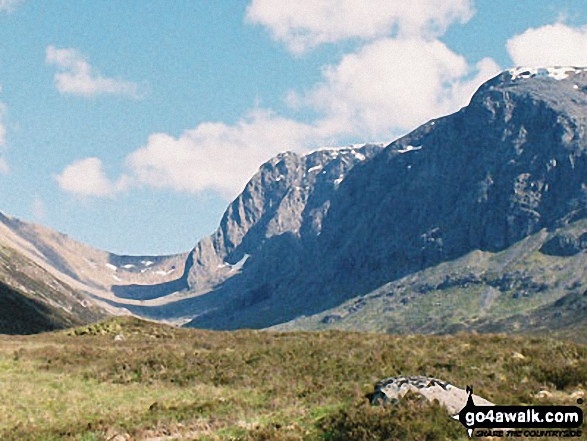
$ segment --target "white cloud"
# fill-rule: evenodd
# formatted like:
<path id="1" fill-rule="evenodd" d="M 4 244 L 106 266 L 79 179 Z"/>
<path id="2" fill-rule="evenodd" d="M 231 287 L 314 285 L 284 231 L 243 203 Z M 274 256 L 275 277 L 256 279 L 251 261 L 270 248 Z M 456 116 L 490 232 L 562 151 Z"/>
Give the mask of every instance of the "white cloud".
<path id="1" fill-rule="evenodd" d="M 94 96 L 102 94 L 124 95 L 135 98 L 141 98 L 141 93 L 138 84 L 124 80 L 104 77 L 102 76 L 92 68 L 84 56 L 74 49 L 59 49 L 49 45 L 46 49 L 46 56 L 45 63 L 57 66 L 58 71 L 54 77 L 55 85 L 60 92 L 84 96 Z"/>
<path id="2" fill-rule="evenodd" d="M 195 129 L 186 131 L 178 138 L 162 133 L 151 135 L 146 145 L 127 156 L 126 164 L 135 183 L 158 188 L 171 188 L 178 191 L 197 192 L 212 188 L 227 197 L 234 197 L 263 162 L 278 153 L 286 150 L 301 151 L 311 143 L 320 140 L 314 127 L 289 119 L 277 116 L 268 111 L 256 109 L 234 125 L 210 122 L 200 124 Z"/>
<path id="3" fill-rule="evenodd" d="M 102 161 L 98 158 L 92 157 L 77 161 L 67 166 L 62 173 L 55 177 L 61 189 L 67 192 L 80 196 L 111 197 L 117 192 L 127 189 L 127 180 L 126 176 L 122 176 L 115 182 L 109 180 L 104 173 L 102 166 Z"/>
<path id="4" fill-rule="evenodd" d="M 430 39 L 443 34 L 448 26 L 455 22 L 466 22 L 473 14 L 472 0 L 448 0 L 440 2 L 436 0 L 371 0 L 367 3 L 363 0 L 299 0 L 295 1 L 283 0 L 253 0 L 248 8 L 246 17 L 249 22 L 266 26 L 275 40 L 283 41 L 292 52 L 299 53 L 322 43 L 331 43 L 350 38 L 372 39 L 396 34 L 402 37 L 424 36 Z"/>
<path id="5" fill-rule="evenodd" d="M 9 12 L 7 13 L 13 12 L 16 8 L 22 1 L 23 0 L 0 0 L 0 12 Z"/>
<path id="6" fill-rule="evenodd" d="M 476 87 L 499 71 L 499 67 L 490 59 L 485 59 L 473 68 L 462 56 L 456 54 L 440 41 L 427 41 L 420 39 L 380 39 L 351 54 L 344 56 L 338 65 L 325 68 L 322 82 L 300 99 L 324 115 L 320 125 L 332 131 L 345 129 L 354 134 L 362 134 L 367 137 L 380 139 L 407 131 L 428 120 L 457 110 L 468 102 Z M 297 102 L 289 95 L 288 102 Z"/>
<path id="7" fill-rule="evenodd" d="M 256 108 L 232 125 L 219 122 L 205 122 L 177 137 L 164 133 L 152 134 L 145 145 L 126 156 L 122 177 L 115 181 L 109 180 L 102 171 L 102 164 L 98 158 L 89 158 L 70 165 L 57 178 L 63 190 L 83 195 L 108 196 L 131 187 L 142 186 L 195 193 L 212 189 L 229 198 L 235 196 L 263 162 L 278 153 L 287 150 L 300 152 L 326 144 L 333 145 L 350 138 L 372 141 L 389 141 L 428 120 L 457 110 L 467 104 L 474 91 L 483 82 L 499 72 L 499 66 L 489 57 L 473 66 L 434 37 L 454 21 L 467 19 L 472 13 L 470 0 L 455 0 L 439 3 L 432 0 L 418 0 L 407 2 L 375 0 L 369 3 L 345 0 L 283 2 L 254 0 L 247 11 L 248 20 L 269 26 L 276 39 L 285 41 L 292 50 L 300 52 L 314 45 L 354 37 L 373 40 L 355 52 L 345 55 L 337 64 L 324 67 L 322 80 L 310 90 L 301 92 L 289 91 L 284 101 L 298 111 L 310 111 L 318 115 L 313 122 L 305 123 Z M 396 38 L 380 38 L 390 33 L 397 33 Z"/>
<path id="8" fill-rule="evenodd" d="M 234 197 L 263 162 L 278 153 L 288 150 L 300 152 L 326 144 L 333 145 L 348 137 L 360 138 L 366 141 L 389 141 L 431 118 L 441 116 L 466 105 L 475 89 L 484 81 L 497 73 L 500 68 L 490 59 L 484 59 L 475 66 L 470 66 L 464 58 L 451 51 L 442 42 L 410 39 L 383 39 L 366 46 L 356 53 L 345 56 L 338 65 L 325 67 L 322 82 L 302 96 L 290 91 L 286 98 L 287 102 L 301 109 L 310 108 L 322 115 L 312 123 L 305 123 L 277 115 L 267 110 L 255 109 L 233 125 L 217 122 L 205 122 L 177 137 L 164 133 L 157 133 L 150 136 L 146 144 L 128 155 L 125 161 L 125 172 L 117 182 L 109 181 L 103 173 L 100 160 L 91 158 L 70 165 L 58 178 L 62 190 L 85 195 L 108 196 L 132 186 L 143 186 L 195 193 L 211 189 L 219 192 L 228 198 Z"/>
<path id="9" fill-rule="evenodd" d="M 587 26 L 577 28 L 568 26 L 560 22 L 537 28 L 530 28 L 523 33 L 515 36 L 508 40 L 506 45 L 508 53 L 515 66 L 587 66 Z"/>

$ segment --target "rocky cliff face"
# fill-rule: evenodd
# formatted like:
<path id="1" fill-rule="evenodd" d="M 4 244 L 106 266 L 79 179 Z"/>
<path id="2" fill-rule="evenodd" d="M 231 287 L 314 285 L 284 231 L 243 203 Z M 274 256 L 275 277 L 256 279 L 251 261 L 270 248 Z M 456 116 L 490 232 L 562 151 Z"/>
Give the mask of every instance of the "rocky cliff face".
<path id="1" fill-rule="evenodd" d="M 332 197 L 345 177 L 353 167 L 368 160 L 381 150 L 383 146 L 371 145 L 335 149 L 324 148 L 302 156 L 290 152 L 282 153 L 261 166 L 257 174 L 249 181 L 244 190 L 228 207 L 215 234 L 200 241 L 189 256 L 186 273 L 190 289 L 200 292 L 205 291 L 231 277 L 245 266 L 260 262 L 262 267 L 275 268 L 282 264 L 290 270 L 295 258 L 295 249 L 312 247 L 321 233 L 323 219 L 328 212 Z"/>
<path id="2" fill-rule="evenodd" d="M 392 280 L 459 257 L 473 250 L 498 252 L 541 230 L 559 228 L 586 216 L 587 201 L 586 121 L 587 113 L 587 73 L 582 69 L 519 69 L 504 72 L 481 87 L 466 108 L 449 116 L 430 122 L 386 147 L 380 154 L 365 154 L 360 166 L 342 171 L 342 160 L 324 168 L 327 178 L 309 171 L 316 166 L 310 159 L 327 153 L 323 151 L 302 158 L 283 154 L 266 164 L 229 208 L 215 236 L 200 242 L 192 254 L 193 264 L 189 273 L 190 287 L 208 289 L 207 281 L 222 282 L 214 267 L 235 265 L 248 255 L 237 289 L 220 290 L 226 300 L 195 319 L 192 325 L 219 328 L 266 326 L 293 317 L 326 309 L 352 296 L 364 294 Z M 322 192 L 320 186 L 336 186 L 336 192 Z M 355 152 L 340 157 L 353 161 Z"/>
<path id="3" fill-rule="evenodd" d="M 560 227 L 585 216 L 587 205 L 587 163 L 586 158 L 587 72 L 571 70 L 566 79 L 557 79 L 547 75 L 527 78 L 509 70 L 483 85 L 473 97 L 469 106 L 455 114 L 429 123 L 387 147 L 385 151 L 349 177 L 334 198 L 329 215 L 325 220 L 319 249 L 322 256 L 335 257 L 335 263 L 324 268 L 333 280 L 340 271 L 370 288 L 398 277 L 462 255 L 473 250 L 500 251 L 542 228 Z"/>

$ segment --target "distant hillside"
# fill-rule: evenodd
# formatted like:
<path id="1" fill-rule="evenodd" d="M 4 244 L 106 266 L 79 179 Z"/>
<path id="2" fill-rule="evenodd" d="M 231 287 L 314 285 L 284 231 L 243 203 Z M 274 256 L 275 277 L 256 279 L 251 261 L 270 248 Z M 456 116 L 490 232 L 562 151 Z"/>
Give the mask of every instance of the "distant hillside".
<path id="1" fill-rule="evenodd" d="M 188 261 L 190 292 L 198 297 L 168 304 L 163 308 L 135 308 L 136 313 L 157 317 L 194 313 L 190 326 L 218 329 L 261 328 L 287 322 L 281 329 L 340 327 L 385 332 L 454 332 L 458 330 L 538 330 L 540 320 L 526 320 L 544 311 L 564 308 L 566 295 L 582 295 L 587 288 L 585 265 L 587 201 L 587 70 L 575 68 L 519 69 L 506 71 L 481 86 L 467 107 L 452 115 L 433 120 L 382 149 L 371 148 L 369 155 L 352 148 L 328 152 L 327 162 L 309 163 L 320 151 L 302 158 L 284 153 L 266 163 L 227 210 L 217 233 L 197 244 Z M 374 296 L 385 292 L 387 301 L 374 301 Z M 228 276 L 215 278 L 222 267 Z"/>
<path id="2" fill-rule="evenodd" d="M 95 321 L 108 316 L 107 311 L 97 305 L 88 297 L 81 294 L 49 273 L 39 266 L 14 250 L 0 246 L 0 334 L 28 334 L 65 328 Z"/>
<path id="3" fill-rule="evenodd" d="M 357 296 L 336 307 L 311 316 L 299 318 L 287 323 L 274 326 L 273 330 L 321 330 L 332 329 L 409 334 L 452 333 L 466 331 L 556 336 L 587 344 L 587 254 L 576 239 L 587 231 L 587 220 L 582 220 L 552 232 L 541 231 L 500 252 L 488 252 L 474 251 L 460 258 L 406 276 L 383 286 L 366 295 Z"/>
<path id="4" fill-rule="evenodd" d="M 82 324 L 83 321 L 70 317 L 58 308 L 52 307 L 42 302 L 29 297 L 20 292 L 14 290 L 0 282 L 0 334 L 30 334 L 64 328 Z"/>
<path id="5" fill-rule="evenodd" d="M 123 307 L 108 305 L 108 300 L 120 297 L 132 299 L 134 292 L 146 287 L 153 296 L 159 296 L 183 289 L 188 286 L 182 279 L 185 255 L 169 256 L 119 256 L 92 248 L 71 239 L 65 235 L 36 224 L 28 223 L 0 213 L 0 284 L 2 288 L 0 300 L 0 333 L 21 333 L 26 334 L 78 325 L 95 321 L 112 314 L 129 314 Z"/>

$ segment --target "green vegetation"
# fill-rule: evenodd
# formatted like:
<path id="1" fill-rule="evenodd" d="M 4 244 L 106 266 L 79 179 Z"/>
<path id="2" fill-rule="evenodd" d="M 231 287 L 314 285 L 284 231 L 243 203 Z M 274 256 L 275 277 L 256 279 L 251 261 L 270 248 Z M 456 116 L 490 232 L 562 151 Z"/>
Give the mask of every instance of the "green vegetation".
<path id="1" fill-rule="evenodd" d="M 366 295 L 355 297 L 334 308 L 309 316 L 303 316 L 271 328 L 277 331 L 314 331 L 333 330 L 377 332 L 399 334 L 440 334 L 460 332 L 505 332 L 509 334 L 541 335 L 571 339 L 585 344 L 587 340 L 587 254 L 583 251 L 567 256 L 545 254 L 541 249 L 550 238 L 561 236 L 580 236 L 587 231 L 587 221 L 582 220 L 551 233 L 543 230 L 518 242 L 507 249 L 494 253 L 476 250 L 460 258 L 431 267 L 389 283 Z"/>
<path id="2" fill-rule="evenodd" d="M 464 428 L 450 418 L 445 409 L 412 396 L 395 406 L 371 407 L 364 396 L 372 390 L 375 382 L 387 376 L 421 374 L 439 377 L 459 386 L 473 384 L 477 393 L 500 404 L 575 404 L 587 384 L 587 347 L 549 339 L 487 335 L 461 334 L 450 336 L 397 336 L 330 331 L 319 333 L 277 333 L 258 331 L 214 332 L 191 329 L 179 329 L 129 318 L 120 318 L 82 328 L 24 337 L 0 336 L 0 440 L 198 439 L 207 440 L 351 440 L 445 440 L 466 439 Z"/>
<path id="3" fill-rule="evenodd" d="M 105 318 L 105 312 L 85 301 L 86 297 L 76 292 L 68 285 L 60 281 L 38 265 L 13 249 L 0 245 L 0 334 L 30 334 L 77 326 Z"/>

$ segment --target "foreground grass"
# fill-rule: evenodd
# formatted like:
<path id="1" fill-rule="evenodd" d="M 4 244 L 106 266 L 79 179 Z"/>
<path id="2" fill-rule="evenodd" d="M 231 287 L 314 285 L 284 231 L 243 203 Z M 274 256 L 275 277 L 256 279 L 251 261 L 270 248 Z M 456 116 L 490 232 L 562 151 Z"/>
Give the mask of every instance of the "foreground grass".
<path id="1" fill-rule="evenodd" d="M 112 439 L 297 440 L 301 439 L 352 440 L 400 439 L 405 440 L 466 439 L 463 428 L 449 417 L 444 408 L 412 399 L 390 408 L 375 408 L 368 405 L 365 396 L 379 379 L 390 376 L 423 374 L 439 377 L 459 386 L 473 384 L 477 393 L 499 404 L 575 404 L 587 386 L 587 347 L 546 339 L 484 335 L 430 336 L 396 336 L 340 332 L 310 333 L 272 333 L 256 331 L 223 332 L 177 329 L 130 319 L 118 319 L 78 330 L 27 337 L 1 337 L 0 343 L 0 439 L 22 439 L 41 440 L 64 439 L 91 440 Z M 124 341 L 114 341 L 115 336 L 124 336 Z"/>

